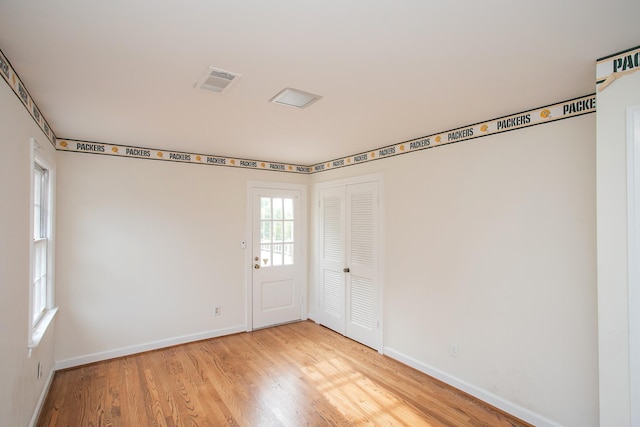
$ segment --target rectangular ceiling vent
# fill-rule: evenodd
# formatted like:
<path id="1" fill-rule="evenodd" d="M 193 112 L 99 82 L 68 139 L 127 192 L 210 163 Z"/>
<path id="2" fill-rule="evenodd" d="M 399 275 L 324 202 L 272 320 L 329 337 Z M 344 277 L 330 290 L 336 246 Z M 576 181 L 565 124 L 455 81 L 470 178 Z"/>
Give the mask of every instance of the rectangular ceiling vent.
<path id="1" fill-rule="evenodd" d="M 281 105 L 298 108 L 302 109 L 312 104 L 322 98 L 321 96 L 291 88 L 285 88 L 271 99 L 270 102 Z"/>
<path id="2" fill-rule="evenodd" d="M 235 73 L 219 69 L 212 67 L 208 67 L 203 74 L 194 87 L 199 89 L 206 90 L 216 93 L 221 94 L 225 92 L 238 81 L 241 76 L 240 74 Z"/>

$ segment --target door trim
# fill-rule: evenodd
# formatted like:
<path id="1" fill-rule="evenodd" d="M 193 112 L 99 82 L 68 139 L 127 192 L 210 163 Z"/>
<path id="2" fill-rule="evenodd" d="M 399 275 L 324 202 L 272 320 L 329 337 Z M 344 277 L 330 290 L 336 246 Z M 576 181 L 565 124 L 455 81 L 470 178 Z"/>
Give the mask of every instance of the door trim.
<path id="1" fill-rule="evenodd" d="M 300 291 L 302 299 L 301 304 L 301 319 L 306 320 L 308 311 L 307 307 L 308 295 L 308 268 L 307 264 L 308 250 L 308 211 L 307 186 L 303 184 L 247 180 L 246 209 L 245 236 L 243 240 L 246 244 L 245 252 L 243 257 L 245 268 L 245 328 L 247 332 L 253 331 L 253 255 L 254 251 L 252 234 L 253 220 L 253 195 L 254 189 L 269 189 L 299 191 L 300 195 L 300 221 L 297 223 L 300 228 L 301 260 L 301 287 Z"/>
<path id="2" fill-rule="evenodd" d="M 379 328 L 380 332 L 379 341 L 379 348 L 375 348 L 380 354 L 384 354 L 384 305 L 385 285 L 384 281 L 385 275 L 385 231 L 384 186 L 383 173 L 375 173 L 345 178 L 314 183 L 313 188 L 314 231 L 313 240 L 314 241 L 313 278 L 314 285 L 313 294 L 315 302 L 315 306 L 310 308 L 317 323 L 321 323 L 321 303 L 322 299 L 321 290 L 322 277 L 320 277 L 319 260 L 322 236 L 320 234 L 321 227 L 319 222 L 321 218 L 321 213 L 319 212 L 320 202 L 320 190 L 326 188 L 373 182 L 378 182 L 378 203 L 379 215 L 378 219 L 379 223 L 378 228 L 378 270 L 379 292 L 378 296 L 379 312 Z"/>
<path id="3" fill-rule="evenodd" d="M 640 130 L 640 106 L 627 108 L 627 205 L 628 262 L 629 346 L 630 411 L 631 425 L 640 425 L 640 270 L 639 266 L 640 250 L 640 169 Z"/>

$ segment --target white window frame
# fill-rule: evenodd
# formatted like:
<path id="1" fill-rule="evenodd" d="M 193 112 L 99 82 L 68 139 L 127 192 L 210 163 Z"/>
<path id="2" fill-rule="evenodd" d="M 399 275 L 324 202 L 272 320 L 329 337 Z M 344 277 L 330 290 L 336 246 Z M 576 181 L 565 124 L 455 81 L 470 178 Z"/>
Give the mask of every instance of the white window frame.
<path id="1" fill-rule="evenodd" d="M 29 339 L 28 348 L 30 357 L 32 349 L 38 346 L 57 311 L 54 298 L 55 282 L 54 268 L 55 264 L 54 244 L 55 234 L 55 210 L 56 166 L 51 154 L 47 152 L 45 148 L 40 145 L 36 139 L 32 138 L 31 142 L 30 195 L 29 199 L 30 209 L 30 220 L 29 237 L 30 247 L 29 306 L 29 318 L 28 322 L 29 332 Z M 36 240 L 34 236 L 34 196 L 34 191 L 36 164 L 46 172 L 45 193 L 43 211 L 46 215 L 42 222 L 45 228 L 46 258 L 46 268 L 45 303 L 44 310 L 38 314 L 34 313 L 36 295 L 34 291 L 35 272 L 35 255 L 36 245 L 42 243 L 42 239 Z"/>

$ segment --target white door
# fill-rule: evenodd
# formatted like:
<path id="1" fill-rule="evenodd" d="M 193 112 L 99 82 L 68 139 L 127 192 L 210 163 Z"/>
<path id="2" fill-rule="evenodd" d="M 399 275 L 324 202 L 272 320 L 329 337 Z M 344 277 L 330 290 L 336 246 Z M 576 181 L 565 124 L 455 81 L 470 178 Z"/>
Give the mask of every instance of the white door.
<path id="1" fill-rule="evenodd" d="M 346 273 L 342 270 L 346 269 L 345 250 L 345 192 L 344 187 L 332 187 L 320 189 L 321 220 L 320 225 L 320 240 L 321 244 L 320 255 L 321 310 L 321 324 L 344 335 L 346 330 Z"/>
<path id="2" fill-rule="evenodd" d="M 302 265 L 302 252 L 300 222 L 301 209 L 300 195 L 299 191 L 261 188 L 254 188 L 252 200 L 252 247 L 253 251 L 252 286 L 252 326 L 255 329 L 302 319 L 301 301 Z"/>
<path id="3" fill-rule="evenodd" d="M 382 347 L 382 332 L 380 323 L 379 232 L 379 201 L 378 180 L 359 183 L 324 187 L 319 189 L 320 209 L 320 267 L 319 272 L 321 311 L 321 323 L 326 326 L 348 337 L 380 351 Z"/>
<path id="4" fill-rule="evenodd" d="M 377 181 L 350 185 L 346 186 L 346 270 L 347 291 L 346 300 L 347 311 L 346 326 L 346 336 L 378 350 L 381 346 L 379 322 L 378 231 L 379 222 Z"/>

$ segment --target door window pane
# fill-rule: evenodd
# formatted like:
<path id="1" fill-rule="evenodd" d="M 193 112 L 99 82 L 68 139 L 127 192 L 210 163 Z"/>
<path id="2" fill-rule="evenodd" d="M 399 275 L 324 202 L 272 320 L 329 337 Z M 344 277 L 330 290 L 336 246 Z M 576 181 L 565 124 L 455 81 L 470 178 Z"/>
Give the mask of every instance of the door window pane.
<path id="1" fill-rule="evenodd" d="M 270 243 L 272 238 L 272 225 L 271 221 L 261 221 L 261 243 Z"/>
<path id="2" fill-rule="evenodd" d="M 261 219 L 270 219 L 271 217 L 271 198 L 266 197 L 262 197 L 261 200 Z"/>
<path id="3" fill-rule="evenodd" d="M 276 242 L 282 242 L 283 240 L 283 223 L 280 221 L 274 221 L 273 224 L 273 241 Z"/>
<path id="4" fill-rule="evenodd" d="M 288 242 L 292 242 L 293 240 L 293 228 L 294 226 L 293 221 L 286 221 L 283 223 L 284 229 L 284 241 Z"/>
<path id="5" fill-rule="evenodd" d="M 273 198 L 273 219 L 279 220 L 283 219 L 283 199 L 281 198 Z"/>
<path id="6" fill-rule="evenodd" d="M 284 219 L 289 220 L 293 220 L 294 218 L 294 208 L 293 199 L 287 198 L 288 199 L 284 199 Z"/>
<path id="7" fill-rule="evenodd" d="M 262 268 L 263 267 L 267 267 L 271 266 L 271 249 L 272 245 L 268 244 L 264 244 L 262 245 L 261 246 L 261 256 L 259 261 Z"/>
<path id="8" fill-rule="evenodd" d="M 260 197 L 260 234 L 261 250 L 259 263 L 261 268 L 274 266 L 293 265 L 294 261 L 293 255 L 294 249 L 294 198 L 280 198 Z"/>

